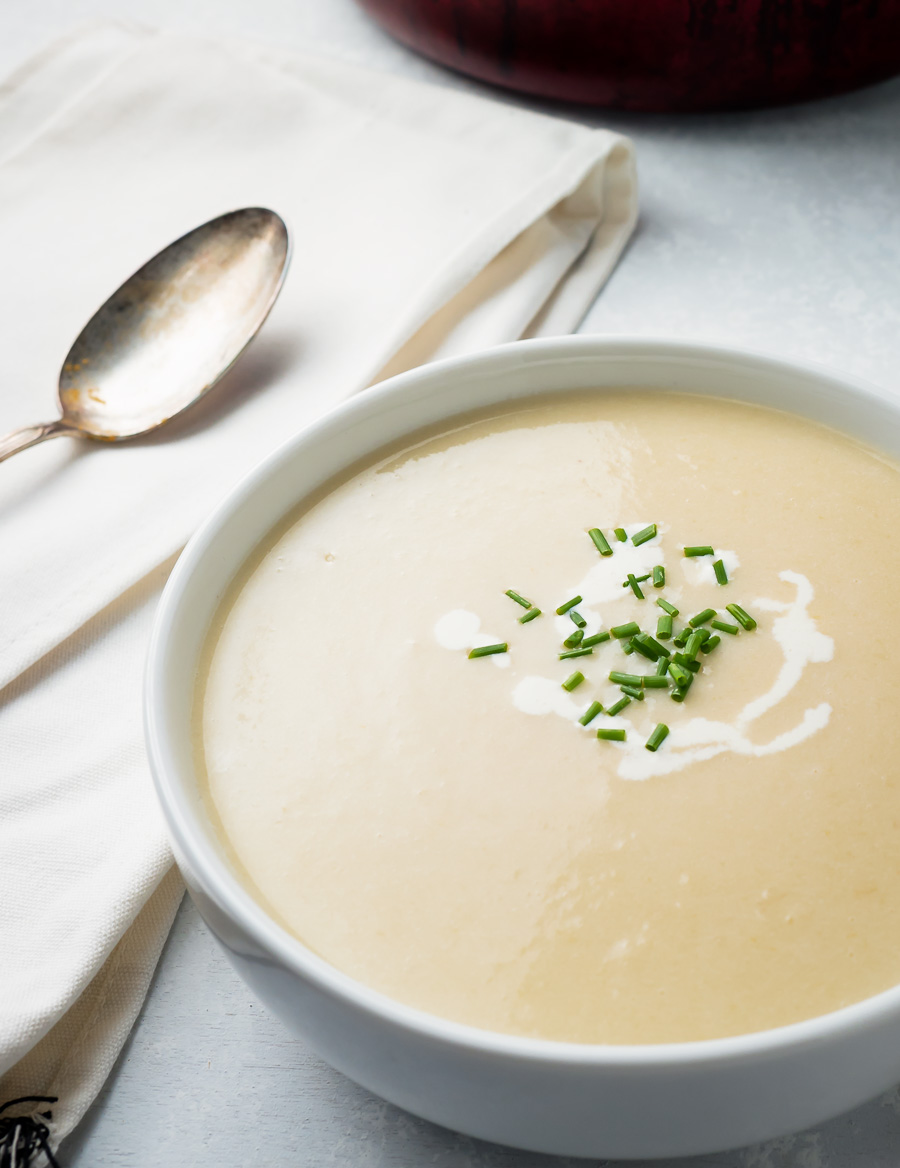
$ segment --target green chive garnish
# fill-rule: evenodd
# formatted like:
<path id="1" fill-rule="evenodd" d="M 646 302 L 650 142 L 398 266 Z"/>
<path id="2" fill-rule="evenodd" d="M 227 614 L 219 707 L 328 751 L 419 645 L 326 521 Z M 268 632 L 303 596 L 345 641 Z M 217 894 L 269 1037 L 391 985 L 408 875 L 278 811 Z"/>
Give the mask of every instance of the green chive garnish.
<path id="1" fill-rule="evenodd" d="M 678 616 L 680 611 L 674 606 L 662 598 L 657 598 L 656 603 L 664 612 L 673 617 Z"/>
<path id="2" fill-rule="evenodd" d="M 643 643 L 653 650 L 658 656 L 668 657 L 671 651 L 647 633 L 643 633 L 639 636 Z"/>
<path id="3" fill-rule="evenodd" d="M 721 585 L 724 585 L 728 583 L 728 576 L 722 559 L 719 559 L 714 562 L 713 566 L 717 582 Z"/>
<path id="4" fill-rule="evenodd" d="M 694 659 L 689 657 L 682 653 L 676 653 L 671 659 L 684 668 L 689 670 L 693 673 L 699 672 L 701 668 L 701 664 Z"/>
<path id="5" fill-rule="evenodd" d="M 644 594 L 639 585 L 637 580 L 633 574 L 629 574 L 626 582 L 628 586 L 630 586 L 635 596 L 639 599 L 645 599 Z"/>
<path id="6" fill-rule="evenodd" d="M 601 740 L 610 741 L 624 741 L 626 738 L 626 731 L 623 729 L 602 729 L 597 731 L 597 738 Z"/>
<path id="7" fill-rule="evenodd" d="M 619 687 L 623 694 L 634 700 L 642 701 L 644 700 L 644 696 L 642 688 L 638 686 L 624 685 Z"/>
<path id="8" fill-rule="evenodd" d="M 513 590 L 507 590 L 504 594 L 526 609 L 532 608 L 532 603 Z"/>
<path id="9" fill-rule="evenodd" d="M 646 749 L 654 753 L 669 734 L 669 727 L 662 723 L 658 723 L 651 733 L 645 745 Z"/>
<path id="10" fill-rule="evenodd" d="M 614 528 L 614 533 L 620 542 L 627 542 L 627 535 L 624 529 L 620 527 L 616 527 L 618 528 Z"/>
<path id="11" fill-rule="evenodd" d="M 684 556 L 689 558 L 711 555 L 715 554 L 712 546 L 706 545 L 683 547 Z"/>
<path id="12" fill-rule="evenodd" d="M 757 627 L 757 622 L 740 606 L 736 604 L 725 605 L 727 610 L 745 631 L 751 631 Z"/>
<path id="13" fill-rule="evenodd" d="M 685 655 L 691 658 L 695 658 L 705 638 L 694 632 L 689 636 L 684 649 Z"/>
<path id="14" fill-rule="evenodd" d="M 658 588 L 665 586 L 665 568 L 661 564 L 653 567 L 652 571 L 653 587 Z"/>
<path id="15" fill-rule="evenodd" d="M 657 675 L 662 676 L 666 675 L 668 668 L 668 661 L 665 657 L 661 657 L 657 663 L 656 670 Z"/>
<path id="16" fill-rule="evenodd" d="M 578 720 L 582 726 L 587 726 L 598 714 L 602 712 L 603 708 L 599 701 L 593 701 L 588 707 L 583 714 Z"/>
<path id="17" fill-rule="evenodd" d="M 557 615 L 563 615 L 582 601 L 582 596 L 577 595 L 556 609 Z"/>
<path id="18" fill-rule="evenodd" d="M 673 689 L 670 695 L 672 700 L 680 703 L 684 701 L 688 691 L 689 687 L 677 687 Z"/>
<path id="19" fill-rule="evenodd" d="M 641 583 L 651 578 L 651 573 L 647 573 L 642 575 L 634 577 L 637 582 Z M 625 588 L 630 586 L 630 579 L 625 579 L 627 580 L 623 582 L 622 587 Z"/>
<path id="20" fill-rule="evenodd" d="M 713 620 L 711 623 L 711 627 L 717 630 L 733 635 L 737 635 L 738 631 L 738 626 L 719 620 Z"/>
<path id="21" fill-rule="evenodd" d="M 644 634 L 639 634 L 632 638 L 630 642 L 634 650 L 647 659 L 654 662 L 658 660 L 660 655 L 645 641 Z"/>
<path id="22" fill-rule="evenodd" d="M 644 689 L 651 688 L 668 688 L 668 680 L 665 676 L 659 675 L 642 675 L 642 681 Z"/>
<path id="23" fill-rule="evenodd" d="M 662 614 L 658 620 L 657 629 L 657 637 L 661 640 L 666 640 L 671 639 L 673 627 L 673 618 L 667 614 Z"/>
<path id="24" fill-rule="evenodd" d="M 570 692 L 574 690 L 579 685 L 584 681 L 584 676 L 580 671 L 575 671 L 564 681 L 561 684 L 564 689 Z"/>
<path id="25" fill-rule="evenodd" d="M 599 528 L 589 529 L 588 534 L 598 551 L 603 556 L 608 556 L 613 554 L 613 550 Z"/>
<path id="26" fill-rule="evenodd" d="M 583 640 L 584 634 L 583 629 L 577 628 L 562 642 L 566 648 L 571 649 L 577 648 Z"/>
<path id="27" fill-rule="evenodd" d="M 627 655 L 632 655 L 635 651 L 634 647 L 633 640 L 629 639 L 630 640 L 623 641 L 621 645 L 622 651 Z"/>
<path id="28" fill-rule="evenodd" d="M 631 698 L 624 696 L 607 709 L 607 715 L 613 717 L 617 715 L 631 703 Z"/>
<path id="29" fill-rule="evenodd" d="M 582 629 L 586 626 L 587 623 L 585 619 L 577 610 L 571 609 L 568 613 L 570 618 L 576 626 Z"/>
<path id="30" fill-rule="evenodd" d="M 692 628 L 696 629 L 717 615 L 715 610 L 711 608 L 707 608 L 698 613 L 690 619 L 689 623 Z"/>
<path id="31" fill-rule="evenodd" d="M 640 687 L 642 679 L 641 675 L 625 673 L 617 671 L 611 671 L 608 676 L 610 681 L 616 684 L 623 685 L 630 685 Z"/>
<path id="32" fill-rule="evenodd" d="M 582 643 L 583 647 L 587 648 L 610 640 L 610 633 L 607 631 L 597 633 L 585 638 Z"/>
<path id="33" fill-rule="evenodd" d="M 611 627 L 610 631 L 613 637 L 620 639 L 629 638 L 640 632 L 640 627 L 637 623 L 632 621 L 618 626 Z"/>
<path id="34" fill-rule="evenodd" d="M 518 619 L 518 623 L 527 623 L 534 619 L 542 614 L 540 609 L 536 607 L 532 607 Z"/>
<path id="35" fill-rule="evenodd" d="M 701 651 L 706 654 L 711 652 L 721 641 L 721 638 L 717 635 L 713 635 L 707 639 L 701 647 Z"/>
<path id="36" fill-rule="evenodd" d="M 673 661 L 669 663 L 669 672 L 678 687 L 686 687 L 690 685 L 693 675 L 681 665 Z"/>
<path id="37" fill-rule="evenodd" d="M 593 653 L 593 648 L 590 647 L 586 648 L 582 646 L 578 648 L 560 653 L 557 658 L 560 660 L 565 660 L 594 654 Z"/>
<path id="38" fill-rule="evenodd" d="M 673 639 L 673 644 L 679 648 L 684 648 L 685 645 L 690 634 L 690 630 L 686 628 L 680 631 Z"/>
<path id="39" fill-rule="evenodd" d="M 632 536 L 632 542 L 635 547 L 639 546 L 654 538 L 657 534 L 657 526 L 655 523 L 649 525 Z"/>
<path id="40" fill-rule="evenodd" d="M 477 647 L 470 650 L 467 658 L 471 659 L 508 652 L 508 643 L 500 643 L 490 645 Z"/>

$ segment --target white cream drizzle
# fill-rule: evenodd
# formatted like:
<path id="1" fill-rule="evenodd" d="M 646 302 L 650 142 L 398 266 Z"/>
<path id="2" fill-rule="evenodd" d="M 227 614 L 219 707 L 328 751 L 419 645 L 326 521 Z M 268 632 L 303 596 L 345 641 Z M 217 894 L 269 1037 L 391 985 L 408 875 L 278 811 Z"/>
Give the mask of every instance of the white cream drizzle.
<path id="1" fill-rule="evenodd" d="M 628 718 L 599 715 L 586 730 L 591 733 L 604 725 L 625 727 L 632 731 L 625 742 L 604 744 L 619 756 L 617 773 L 621 779 L 640 780 L 676 772 L 727 751 L 760 757 L 791 748 L 827 726 L 832 708 L 826 701 L 806 710 L 798 724 L 766 743 L 754 743 L 747 735 L 752 723 L 781 702 L 798 684 L 807 666 L 833 659 L 834 639 L 820 632 L 808 609 L 815 595 L 811 583 L 804 575 L 785 569 L 778 578 L 796 588 L 795 599 L 787 603 L 764 597 L 753 601 L 755 610 L 780 613 L 772 625 L 772 634 L 785 659 L 770 690 L 749 702 L 731 723 L 696 717 L 673 726 L 664 748 L 656 753 L 645 751 L 643 738 L 634 732 L 634 725 Z M 640 575 L 662 559 L 657 539 L 639 547 L 618 544 L 615 557 L 608 557 L 593 567 L 576 590 L 584 597 L 579 609 L 588 621 L 588 630 L 600 627 L 599 615 L 589 611 L 587 605 L 620 599 L 621 578 L 630 571 Z M 522 713 L 532 716 L 554 714 L 575 723 L 591 703 L 577 701 L 561 687 L 558 680 L 530 674 L 518 681 L 512 692 L 513 703 Z M 457 609 L 440 618 L 434 629 L 436 640 L 447 649 L 466 649 L 498 640 L 480 633 L 480 619 L 473 613 Z M 503 667 L 510 663 L 507 654 L 491 658 Z M 558 617 L 561 628 L 571 632 L 571 621 Z M 628 532 L 639 530 L 641 525 L 634 525 Z"/>
<path id="2" fill-rule="evenodd" d="M 500 642 L 502 638 L 497 635 L 491 635 L 480 632 L 481 621 L 478 615 L 467 610 L 457 609 L 444 614 L 436 623 L 433 630 L 435 638 L 442 647 L 451 650 L 467 650 Z M 491 655 L 490 659 L 497 667 L 507 668 L 511 662 L 508 653 Z"/>

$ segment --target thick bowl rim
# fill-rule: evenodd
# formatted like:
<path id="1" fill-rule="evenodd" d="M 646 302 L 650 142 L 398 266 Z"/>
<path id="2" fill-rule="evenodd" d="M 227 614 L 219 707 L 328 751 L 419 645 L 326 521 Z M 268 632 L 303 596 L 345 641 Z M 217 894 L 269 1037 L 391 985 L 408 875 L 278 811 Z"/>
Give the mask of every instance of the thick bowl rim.
<path id="1" fill-rule="evenodd" d="M 168 733 L 162 713 L 169 637 L 178 609 L 193 574 L 214 538 L 227 526 L 240 503 L 308 445 L 419 386 L 441 381 L 446 374 L 522 358 L 527 365 L 546 364 L 577 354 L 691 363 L 717 361 L 753 372 L 807 376 L 851 396 L 887 405 L 900 416 L 900 401 L 876 385 L 810 361 L 782 357 L 740 347 L 666 337 L 571 335 L 511 342 L 469 355 L 439 360 L 395 376 L 348 399 L 282 443 L 233 486 L 190 539 L 170 575 L 157 608 L 148 647 L 143 704 L 145 737 L 153 783 L 169 830 L 181 855 L 222 912 L 271 958 L 330 997 L 426 1040 L 489 1057 L 600 1070 L 710 1066 L 752 1061 L 790 1049 L 833 1042 L 849 1034 L 879 1027 L 890 1015 L 900 1015 L 900 985 L 830 1013 L 785 1026 L 731 1037 L 672 1043 L 623 1045 L 578 1043 L 506 1034 L 455 1022 L 406 1005 L 348 976 L 315 954 L 272 919 L 244 887 L 193 820 L 189 783 L 180 778 L 169 747 Z"/>

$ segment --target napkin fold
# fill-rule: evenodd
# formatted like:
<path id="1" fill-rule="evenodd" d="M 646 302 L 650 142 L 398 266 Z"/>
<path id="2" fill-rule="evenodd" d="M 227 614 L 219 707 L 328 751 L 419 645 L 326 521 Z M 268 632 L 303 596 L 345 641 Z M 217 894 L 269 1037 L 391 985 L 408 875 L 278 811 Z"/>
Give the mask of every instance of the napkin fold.
<path id="1" fill-rule="evenodd" d="M 57 373 L 69 345 L 96 307 L 149 256 L 194 225 L 241 205 L 271 206 L 292 229 L 295 258 L 281 297 L 257 342 L 211 396 L 153 437 L 111 447 L 61 438 L 0 465 L 0 574 L 4 631 L 0 670 L 0 929 L 0 1103 L 17 1094 L 60 1095 L 49 1127 L 55 1144 L 78 1122 L 111 1067 L 139 1008 L 181 893 L 147 775 L 140 732 L 140 670 L 155 601 L 175 554 L 224 491 L 286 436 L 372 381 L 422 362 L 526 336 L 559 334 L 575 328 L 619 257 L 636 220 L 633 152 L 627 139 L 466 95 L 255 44 L 204 41 L 111 23 L 77 32 L 30 63 L 0 87 L 0 313 L 5 324 L 4 382 L 0 395 L 0 432 L 54 416 Z"/>

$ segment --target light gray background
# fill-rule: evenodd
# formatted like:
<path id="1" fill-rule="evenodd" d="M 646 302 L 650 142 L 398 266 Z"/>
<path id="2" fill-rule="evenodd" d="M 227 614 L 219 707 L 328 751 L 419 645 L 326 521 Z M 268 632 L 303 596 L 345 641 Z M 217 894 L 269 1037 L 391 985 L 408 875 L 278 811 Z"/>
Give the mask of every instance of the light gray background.
<path id="1" fill-rule="evenodd" d="M 637 142 L 643 215 L 635 240 L 582 327 L 588 332 L 658 334 L 720 340 L 818 360 L 900 389 L 900 80 L 839 99 L 779 111 L 711 117 L 628 116 L 559 109 L 553 112 L 629 132 Z M 402 1113 L 358 1088 L 324 1065 L 253 1000 L 220 954 L 188 902 L 179 915 L 142 1015 L 100 1099 L 60 1152 L 64 1168 L 165 1165 L 174 1168 L 259 1164 L 357 1168 L 551 1168 L 586 1163 L 531 1155 L 459 1137 Z M 322 53 L 443 84 L 485 90 L 413 57 L 380 32 L 347 0 L 0 0 L 0 76 L 77 23 L 111 17 L 213 35 L 241 35 Z M 680 1162 L 718 1168 L 894 1168 L 900 1163 L 900 1095 L 897 1091 L 819 1129 L 744 1151 Z"/>

